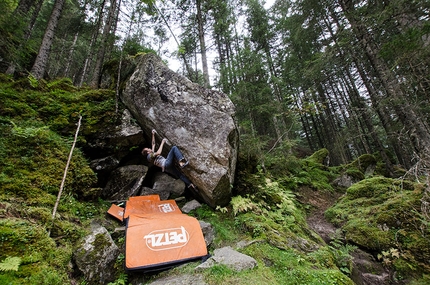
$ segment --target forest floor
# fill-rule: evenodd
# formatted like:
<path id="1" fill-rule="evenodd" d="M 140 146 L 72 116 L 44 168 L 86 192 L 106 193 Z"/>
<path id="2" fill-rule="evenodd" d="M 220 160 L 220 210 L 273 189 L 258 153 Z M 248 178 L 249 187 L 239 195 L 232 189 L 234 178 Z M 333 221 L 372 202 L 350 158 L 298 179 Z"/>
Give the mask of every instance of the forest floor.
<path id="1" fill-rule="evenodd" d="M 328 244 L 335 236 L 336 231 L 336 227 L 332 224 L 326 220 L 324 213 L 328 208 L 335 204 L 339 197 L 344 194 L 338 192 L 320 191 L 314 190 L 309 187 L 302 187 L 300 190 L 300 195 L 298 199 L 301 203 L 311 206 L 307 217 L 307 221 L 309 228 L 315 232 Z"/>

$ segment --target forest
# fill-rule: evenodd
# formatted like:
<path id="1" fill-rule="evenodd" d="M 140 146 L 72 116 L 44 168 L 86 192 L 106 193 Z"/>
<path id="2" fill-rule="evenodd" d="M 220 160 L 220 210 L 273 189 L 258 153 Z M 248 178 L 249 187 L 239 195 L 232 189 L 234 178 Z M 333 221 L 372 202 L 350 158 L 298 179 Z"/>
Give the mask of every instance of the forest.
<path id="1" fill-rule="evenodd" d="M 85 222 L 101 215 L 107 206 L 104 201 L 82 197 L 81 189 L 91 188 L 96 179 L 79 149 L 67 190 L 59 209 L 61 218 L 52 230 L 52 238 L 46 237 L 45 231 L 62 173 L 60 158 L 67 157 L 69 138 L 73 132 L 73 120 L 85 109 L 90 132 L 95 132 L 99 118 L 117 118 L 119 107 L 118 99 L 134 67 L 134 59 L 144 53 L 155 53 L 174 71 L 203 86 L 227 94 L 236 107 L 236 117 L 240 135 L 240 162 L 236 193 L 230 205 L 215 212 L 206 207 L 194 214 L 212 221 L 220 233 L 220 245 L 250 233 L 253 238 L 267 237 L 271 242 L 253 245 L 245 251 L 261 258 L 260 263 L 273 262 L 271 269 L 259 267 L 257 281 L 268 280 L 276 284 L 336 284 L 350 284 L 351 262 L 349 255 L 356 245 L 380 256 L 386 266 L 395 268 L 397 284 L 428 284 L 430 268 L 425 263 L 429 256 L 430 200 L 429 176 L 430 158 L 430 2 L 426 0 L 272 0 L 2 0 L 0 4 L 0 92 L 0 188 L 0 280 L 12 284 L 59 284 L 82 277 L 71 276 L 69 265 L 73 244 L 83 236 Z M 325 213 L 326 217 L 344 232 L 347 244 L 330 245 L 308 255 L 291 251 L 284 244 L 291 236 L 316 240 L 307 229 L 304 212 L 310 210 L 295 200 L 302 198 L 299 189 L 310 189 L 311 196 L 325 191 L 338 197 L 349 194 Z M 220 268 L 206 274 L 210 284 L 238 283 L 235 273 Z M 345 172 L 360 181 L 341 193 L 330 183 Z M 22 246 L 17 252 L 22 255 L 17 263 L 8 258 L 18 255 L 11 247 L 29 243 L 35 251 L 29 255 Z M 129 278 L 121 272 L 119 256 L 117 285 Z M 368 165 L 376 164 L 375 177 L 366 173 Z M 252 279 L 250 273 L 242 273 L 242 280 Z M 252 173 L 250 164 L 258 168 L 258 173 Z M 293 264 L 290 271 L 285 271 L 285 264 Z M 229 241 L 226 232 L 237 235 Z M 389 226 L 389 230 L 381 230 L 380 225 Z"/>
<path id="2" fill-rule="evenodd" d="M 268 5 L 258 0 L 229 1 L 211 0 L 151 1 L 92 0 L 79 1 L 7 0 L 1 2 L 0 34 L 1 38 L 0 71 L 9 74 L 32 74 L 36 79 L 66 77 L 71 78 L 76 86 L 111 87 L 121 90 L 121 82 L 127 75 L 126 60 L 141 52 L 151 51 L 161 56 L 173 68 L 193 81 L 228 94 L 237 107 L 237 114 L 242 138 L 248 140 L 249 152 L 259 153 L 265 148 L 299 142 L 313 151 L 324 147 L 330 151 L 330 165 L 339 165 L 367 153 L 378 153 L 386 164 L 388 173 L 393 175 L 395 164 L 409 169 L 416 164 L 426 165 L 430 147 L 430 139 L 428 109 L 430 33 L 429 15 L 430 5 L 426 0 L 364 1 L 347 0 L 331 1 L 300 0 L 296 1 L 278 0 Z"/>

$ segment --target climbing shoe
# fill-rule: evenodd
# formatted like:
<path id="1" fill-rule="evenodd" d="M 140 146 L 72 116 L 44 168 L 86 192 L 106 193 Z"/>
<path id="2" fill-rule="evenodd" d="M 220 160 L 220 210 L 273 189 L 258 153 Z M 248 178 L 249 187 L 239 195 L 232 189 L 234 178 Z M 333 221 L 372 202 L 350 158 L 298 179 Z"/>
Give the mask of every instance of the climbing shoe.
<path id="1" fill-rule="evenodd" d="M 189 161 L 184 158 L 179 162 L 180 167 L 182 168 L 186 167 L 189 163 Z"/>

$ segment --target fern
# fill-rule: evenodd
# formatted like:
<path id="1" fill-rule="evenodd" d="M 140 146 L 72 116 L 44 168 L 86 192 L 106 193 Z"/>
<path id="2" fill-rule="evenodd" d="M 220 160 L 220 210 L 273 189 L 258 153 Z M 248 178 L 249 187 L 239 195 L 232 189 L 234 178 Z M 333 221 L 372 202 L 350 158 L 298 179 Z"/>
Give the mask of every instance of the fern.
<path id="1" fill-rule="evenodd" d="M 28 80 L 30 84 L 33 88 L 37 88 L 39 86 L 39 82 L 34 76 L 30 74 L 28 77 Z"/>
<path id="2" fill-rule="evenodd" d="M 21 127 L 17 126 L 14 122 L 10 121 L 13 126 L 12 131 L 13 134 L 19 137 L 25 138 L 34 137 L 38 135 L 40 133 L 48 129 L 48 127 L 46 126 L 37 128 L 35 127 Z"/>
<path id="3" fill-rule="evenodd" d="M 240 196 L 233 197 L 230 203 L 232 203 L 231 204 L 233 208 L 233 212 L 235 216 L 239 213 L 246 212 L 252 210 L 258 210 L 258 206 L 252 202 L 252 200 L 248 198 L 245 198 L 239 195 Z"/>
<path id="4" fill-rule="evenodd" d="M 4 261 L 0 263 L 0 271 L 18 271 L 18 269 L 22 261 L 23 260 L 19 257 L 7 257 Z"/>

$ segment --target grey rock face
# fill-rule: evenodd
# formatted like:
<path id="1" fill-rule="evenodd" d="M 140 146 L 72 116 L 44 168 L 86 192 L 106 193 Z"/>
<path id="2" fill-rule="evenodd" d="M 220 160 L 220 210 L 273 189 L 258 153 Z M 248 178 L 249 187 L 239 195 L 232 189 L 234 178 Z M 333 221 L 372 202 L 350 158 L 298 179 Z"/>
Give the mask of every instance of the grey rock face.
<path id="1" fill-rule="evenodd" d="M 115 155 L 117 159 L 121 159 L 123 155 L 127 154 L 129 152 L 129 148 L 144 143 L 143 131 L 137 123 L 133 119 L 129 111 L 125 109 L 121 117 L 121 121 L 119 125 L 112 125 L 98 132 L 96 136 L 86 138 L 87 142 L 86 147 L 87 151 L 103 153 L 110 155 Z"/>
<path id="2" fill-rule="evenodd" d="M 85 138 L 87 142 L 85 145 L 84 150 L 88 156 L 93 158 L 90 164 L 90 166 L 95 173 L 97 173 L 99 186 L 104 187 L 109 179 L 110 173 L 115 169 L 120 166 L 122 160 L 128 156 L 132 158 L 127 158 L 128 164 L 141 164 L 143 157 L 135 154 L 140 152 L 136 149 L 134 155 L 131 150 L 137 146 L 142 145 L 145 143 L 143 132 L 139 125 L 138 126 L 127 109 L 122 113 L 120 124 L 115 124 L 107 125 L 106 128 L 100 130 L 94 135 L 89 136 Z M 133 157 L 135 161 L 131 161 Z"/>
<path id="3" fill-rule="evenodd" d="M 363 251 L 357 248 L 352 254 L 353 258 L 353 267 L 351 277 L 355 284 L 362 285 L 385 285 L 392 284 L 390 277 L 390 273 L 381 263 L 376 261 L 374 257 L 370 254 Z"/>
<path id="4" fill-rule="evenodd" d="M 220 92 L 204 88 L 196 84 L 168 69 L 160 59 L 155 54 L 147 54 L 142 56 L 122 95 L 122 100 L 143 129 L 146 136 L 150 138 L 152 128 L 158 131 L 157 141 L 159 144 L 162 138 L 168 138 L 168 143 L 165 147 L 164 156 L 173 145 L 177 145 L 188 159 L 190 163 L 184 170 L 185 175 L 199 188 L 199 194 L 210 206 L 225 205 L 229 202 L 231 195 L 230 185 L 233 184 L 237 159 L 238 143 L 238 131 L 234 120 L 235 108 L 228 96 Z"/>
<path id="5" fill-rule="evenodd" d="M 211 267 L 217 264 L 223 264 L 237 271 L 239 271 L 247 269 L 251 269 L 257 266 L 257 261 L 253 258 L 244 254 L 238 252 L 234 250 L 230 247 L 223 247 L 215 250 L 213 256 L 203 263 L 197 267 L 196 266 L 196 271 L 200 271 Z"/>
<path id="6" fill-rule="evenodd" d="M 185 183 L 179 179 L 174 178 L 164 173 L 160 172 L 155 174 L 153 178 L 153 192 L 159 194 L 162 201 L 169 198 L 172 199 L 179 197 L 184 194 L 185 187 Z M 167 195 L 163 194 L 166 193 Z"/>
<path id="7" fill-rule="evenodd" d="M 111 173 L 110 179 L 107 184 L 103 191 L 102 197 L 112 200 L 126 200 L 129 196 L 134 196 L 140 191 L 140 187 L 143 180 L 147 172 L 148 168 L 143 165 L 129 165 L 122 167 L 118 168 Z"/>
<path id="8" fill-rule="evenodd" d="M 92 233 L 86 237 L 74 253 L 73 258 L 78 268 L 84 275 L 86 281 L 90 284 L 106 284 L 115 280 L 115 273 L 114 264 L 120 252 L 118 247 L 117 247 L 106 229 L 98 224 L 92 224 L 91 227 Z"/>
<path id="9" fill-rule="evenodd" d="M 215 231 L 212 225 L 211 224 L 204 221 L 199 221 L 200 226 L 202 230 L 203 235 L 204 235 L 205 242 L 207 247 L 211 245 L 215 237 Z"/>
<path id="10" fill-rule="evenodd" d="M 187 213 L 187 214 L 191 212 L 191 211 L 196 209 L 202 206 L 201 205 L 197 200 L 193 200 L 188 202 L 181 208 L 182 212 Z"/>

